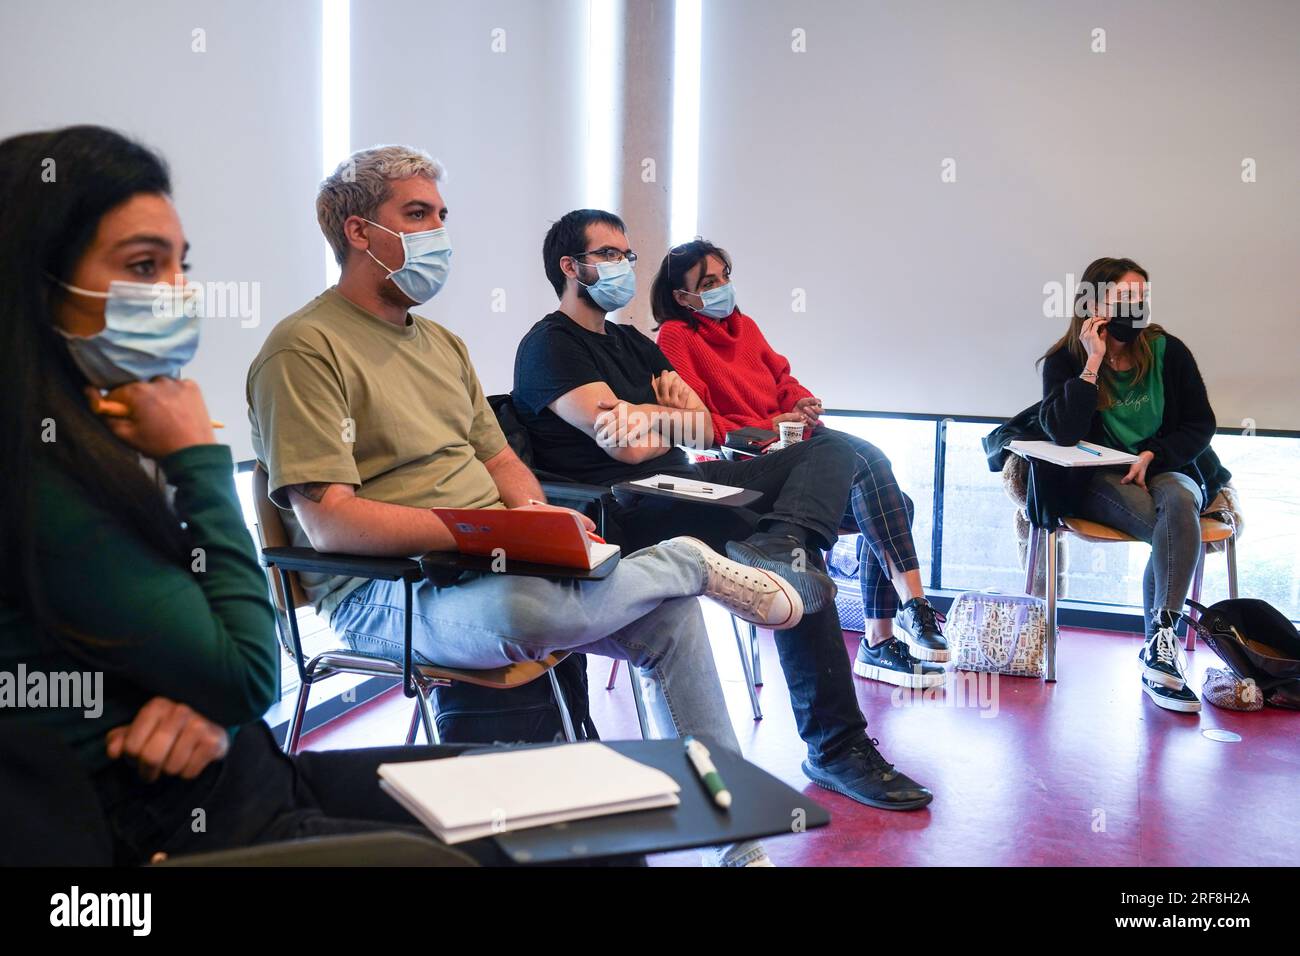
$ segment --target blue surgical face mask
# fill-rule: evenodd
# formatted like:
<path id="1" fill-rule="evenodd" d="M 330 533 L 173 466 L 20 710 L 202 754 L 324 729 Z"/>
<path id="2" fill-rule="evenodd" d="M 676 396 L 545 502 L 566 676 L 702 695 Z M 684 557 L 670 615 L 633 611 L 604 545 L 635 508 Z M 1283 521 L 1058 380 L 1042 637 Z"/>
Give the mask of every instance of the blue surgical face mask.
<path id="1" fill-rule="evenodd" d="M 595 283 L 588 285 L 578 280 L 586 289 L 598 306 L 608 312 L 615 311 L 627 305 L 634 298 L 636 291 L 636 278 L 630 262 L 626 259 L 615 263 L 595 263 L 598 278 Z"/>
<path id="2" fill-rule="evenodd" d="M 387 278 L 392 280 L 399 290 L 417 304 L 425 303 L 436 295 L 445 283 L 449 273 L 452 248 L 445 227 L 416 233 L 399 233 L 369 220 L 363 220 L 400 238 L 404 249 L 404 261 L 402 266 L 395 270 L 391 270 L 367 249 L 367 254 L 384 269 L 389 270 Z"/>
<path id="3" fill-rule="evenodd" d="M 62 282 L 58 283 L 72 293 L 106 300 L 104 329 L 92 336 L 76 336 L 58 328 L 73 360 L 92 385 L 106 389 L 136 381 L 145 381 L 159 376 L 178 377 L 181 370 L 193 357 L 198 347 L 202 300 L 197 287 L 117 281 L 111 281 L 107 293 L 85 290 Z"/>
<path id="4" fill-rule="evenodd" d="M 701 299 L 702 306 L 696 310 L 699 314 L 718 320 L 727 318 L 734 312 L 736 307 L 734 285 L 729 281 L 727 284 L 707 290 L 701 293 L 687 293 Z"/>

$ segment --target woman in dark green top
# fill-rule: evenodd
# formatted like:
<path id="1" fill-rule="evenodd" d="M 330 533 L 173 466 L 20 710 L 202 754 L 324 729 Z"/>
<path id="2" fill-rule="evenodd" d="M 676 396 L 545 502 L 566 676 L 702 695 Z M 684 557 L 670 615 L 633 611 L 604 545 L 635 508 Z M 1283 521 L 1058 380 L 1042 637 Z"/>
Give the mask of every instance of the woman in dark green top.
<path id="1" fill-rule="evenodd" d="M 0 143 L 0 369 L 8 407 L 0 433 L 0 535 L 0 719 L 44 725 L 68 741 L 96 788 L 113 831 L 118 862 L 144 861 L 156 853 L 219 849 L 300 836 L 415 825 L 377 786 L 375 766 L 386 760 L 446 756 L 451 748 L 392 748 L 283 757 L 260 718 L 276 699 L 280 655 L 265 583 L 236 499 L 230 450 L 217 443 L 197 384 L 174 377 L 196 347 L 198 319 L 183 290 L 187 247 L 170 195 L 169 173 L 157 155 L 109 130 L 83 126 L 13 137 Z M 466 862 L 464 854 L 447 849 L 448 862 Z"/>
<path id="2" fill-rule="evenodd" d="M 1051 440 L 1072 446 L 1082 440 L 1135 454 L 1138 460 L 1126 468 L 1094 468 L 1073 505 L 1072 514 L 1111 526 L 1153 545 L 1143 585 L 1147 633 L 1141 656 L 1143 689 L 1156 705 L 1176 712 L 1197 712 L 1200 702 L 1186 683 L 1186 661 L 1174 630 L 1202 550 L 1199 516 L 1202 507 L 1213 499 L 1226 476 L 1208 449 L 1217 424 L 1199 371 L 1188 346 L 1148 320 L 1146 271 L 1130 258 L 1101 258 L 1089 265 L 1081 278 L 1069 330 L 1043 357 L 1043 396 L 1039 421 Z"/>

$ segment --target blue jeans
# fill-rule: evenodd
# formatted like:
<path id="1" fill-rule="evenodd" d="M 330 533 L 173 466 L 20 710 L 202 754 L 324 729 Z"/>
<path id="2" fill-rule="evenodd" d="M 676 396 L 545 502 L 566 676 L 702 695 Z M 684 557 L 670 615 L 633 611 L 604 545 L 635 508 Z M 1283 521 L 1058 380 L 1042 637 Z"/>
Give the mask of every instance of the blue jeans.
<path id="1" fill-rule="evenodd" d="M 581 582 L 487 573 L 468 575 L 452 587 L 438 587 L 427 581 L 416 582 L 412 593 L 413 647 L 418 662 L 454 667 L 487 669 L 522 661 L 539 660 L 556 651 L 577 651 L 625 660 L 641 669 L 641 693 L 657 736 L 704 735 L 737 753 L 741 751 L 727 712 L 697 595 L 703 592 L 707 569 L 702 555 L 686 545 L 660 544 L 626 556 L 605 580 Z M 403 645 L 403 603 L 401 582 L 373 581 L 351 593 L 331 615 L 331 628 L 355 649 L 400 661 Z"/>
<path id="2" fill-rule="evenodd" d="M 1165 472 L 1148 479 L 1145 490 L 1134 484 L 1122 484 L 1123 471 L 1100 470 L 1089 481 L 1079 511 L 1080 516 L 1115 528 L 1152 545 L 1152 553 L 1144 572 L 1143 583 L 1144 614 L 1149 637 L 1153 610 L 1178 612 L 1183 608 L 1202 549 L 1199 515 L 1202 505 L 1200 489 L 1191 478 L 1178 472 Z"/>

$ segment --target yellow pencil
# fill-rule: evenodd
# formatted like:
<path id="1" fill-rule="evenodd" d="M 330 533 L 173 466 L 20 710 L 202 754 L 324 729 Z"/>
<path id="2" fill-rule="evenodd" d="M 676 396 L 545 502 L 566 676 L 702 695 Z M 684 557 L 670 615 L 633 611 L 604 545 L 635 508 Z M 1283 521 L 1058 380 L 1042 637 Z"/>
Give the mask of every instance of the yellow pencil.
<path id="1" fill-rule="evenodd" d="M 112 417 L 130 417 L 130 410 L 124 403 L 100 399 L 97 408 L 94 409 L 97 413 Z M 210 425 L 215 429 L 220 429 L 225 427 L 224 423 L 216 420 L 211 420 Z"/>

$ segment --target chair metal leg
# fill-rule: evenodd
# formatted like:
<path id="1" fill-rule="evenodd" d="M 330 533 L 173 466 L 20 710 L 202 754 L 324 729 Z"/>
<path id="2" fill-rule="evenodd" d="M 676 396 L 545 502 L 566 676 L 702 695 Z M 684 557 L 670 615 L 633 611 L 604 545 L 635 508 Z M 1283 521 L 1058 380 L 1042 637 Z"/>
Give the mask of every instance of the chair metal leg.
<path id="1" fill-rule="evenodd" d="M 301 683 L 294 711 L 285 737 L 284 752 L 291 757 L 297 753 L 304 724 L 310 690 L 310 682 L 305 681 Z"/>
<path id="2" fill-rule="evenodd" d="M 611 690 L 615 687 L 618 672 L 621 661 L 618 659 L 613 658 L 605 690 Z"/>
<path id="3" fill-rule="evenodd" d="M 761 657 L 758 630 L 757 626 L 751 623 L 749 626 L 749 631 L 752 654 L 753 682 L 756 687 L 764 685 L 761 668 Z"/>
<path id="4" fill-rule="evenodd" d="M 1057 679 L 1057 644 L 1058 638 L 1057 615 L 1057 597 L 1058 531 L 1054 529 L 1048 529 L 1046 547 L 1046 561 L 1045 576 L 1047 637 L 1046 660 L 1046 680 L 1054 683 Z"/>
<path id="5" fill-rule="evenodd" d="M 408 730 L 405 741 L 405 746 L 411 746 L 415 743 L 421 722 L 421 709 L 418 702 L 413 708 L 411 719 L 409 723 Z"/>
<path id="6" fill-rule="evenodd" d="M 1027 562 L 1025 595 L 1032 596 L 1039 551 L 1039 546 L 1042 530 L 1031 525 L 1027 545 Z"/>
<path id="7" fill-rule="evenodd" d="M 761 720 L 763 716 L 754 681 L 751 659 L 751 648 L 746 646 L 746 640 L 741 634 L 736 618 L 732 616 L 731 620 L 737 644 L 747 690 L 750 698 L 754 721 Z"/>
<path id="8" fill-rule="evenodd" d="M 553 693 L 560 714 L 565 740 L 571 743 L 576 742 L 576 735 L 566 700 L 554 668 L 547 670 Z"/>
<path id="9" fill-rule="evenodd" d="M 430 744 L 438 745 L 442 742 L 437 728 L 435 711 L 431 694 L 432 685 L 428 684 L 422 680 L 416 680 L 414 685 L 416 692 L 416 711 L 419 721 L 424 727 L 426 738 Z M 411 733 L 411 739 L 407 742 L 413 742 L 415 734 Z"/>
<path id="10" fill-rule="evenodd" d="M 1225 552 L 1227 564 L 1229 597 L 1233 599 L 1238 599 L 1238 583 L 1235 533 L 1226 540 Z"/>
<path id="11" fill-rule="evenodd" d="M 631 686 L 632 694 L 642 738 L 648 741 L 652 736 L 650 730 L 644 701 L 642 695 L 642 690 L 636 667 L 629 664 L 627 668 Z"/>
<path id="12" fill-rule="evenodd" d="M 1202 590 L 1205 565 L 1208 557 L 1208 545 L 1203 544 L 1199 553 L 1191 588 L 1190 600 L 1200 603 Z M 1196 629 L 1189 623 L 1186 629 L 1185 648 L 1188 652 L 1196 650 Z M 1187 614 L 1193 621 L 1199 617 L 1199 612 L 1193 608 L 1188 610 Z"/>

